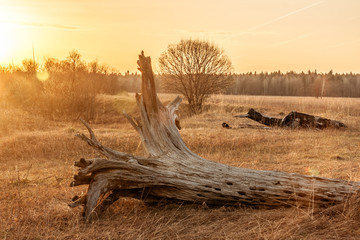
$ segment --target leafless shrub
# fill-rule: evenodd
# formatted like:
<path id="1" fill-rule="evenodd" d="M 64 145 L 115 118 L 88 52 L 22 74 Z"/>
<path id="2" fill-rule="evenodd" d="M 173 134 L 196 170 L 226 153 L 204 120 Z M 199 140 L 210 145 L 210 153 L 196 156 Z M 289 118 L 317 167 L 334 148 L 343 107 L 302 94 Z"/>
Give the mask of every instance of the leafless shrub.
<path id="1" fill-rule="evenodd" d="M 163 75 L 162 81 L 165 89 L 171 92 L 177 92 L 183 94 L 189 104 L 190 108 L 193 113 L 200 113 L 202 110 L 202 106 L 205 100 L 212 94 L 218 93 L 227 88 L 232 82 L 232 78 L 231 74 L 232 66 L 230 59 L 223 53 L 225 52 L 209 42 L 197 40 L 183 40 L 179 43 L 174 45 L 169 45 L 167 50 L 160 56 L 159 61 L 160 68 Z"/>
<path id="2" fill-rule="evenodd" d="M 65 60 L 60 60 L 53 58 L 49 58 L 45 59 L 44 65 L 41 67 L 31 59 L 24 59 L 21 67 L 15 68 L 0 68 L 0 85 L 1 89 L 0 98 L 4 103 L 46 116 L 51 119 L 61 119 L 74 120 L 81 117 L 87 120 L 94 119 L 98 104 L 97 95 L 100 93 L 114 94 L 120 91 L 120 87 L 117 74 L 112 71 L 108 66 L 101 64 L 96 60 L 87 64 L 82 58 L 79 52 L 73 50 Z"/>

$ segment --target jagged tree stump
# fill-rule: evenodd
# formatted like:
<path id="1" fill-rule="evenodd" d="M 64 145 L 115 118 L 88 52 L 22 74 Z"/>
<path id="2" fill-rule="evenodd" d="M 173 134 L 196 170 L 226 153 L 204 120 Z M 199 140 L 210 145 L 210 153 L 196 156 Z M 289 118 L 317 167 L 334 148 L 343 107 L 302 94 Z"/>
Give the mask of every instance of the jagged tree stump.
<path id="1" fill-rule="evenodd" d="M 69 206 L 74 207 L 84 205 L 85 217 L 88 222 L 93 216 L 105 209 L 122 196 L 137 198 L 147 202 L 154 202 L 164 198 L 171 201 L 184 201 L 217 205 L 235 205 L 263 206 L 271 208 L 283 206 L 300 206 L 319 205 L 328 206 L 344 201 L 350 193 L 356 192 L 360 186 L 360 182 L 353 182 L 272 171 L 262 171 L 233 167 L 204 159 L 189 150 L 184 143 L 176 126 L 177 120 L 176 111 L 181 101 L 179 96 L 167 106 L 163 106 L 157 97 L 151 65 L 150 57 L 145 57 L 143 53 L 139 56 L 138 65 L 142 75 L 142 95 L 136 95 L 136 101 L 141 114 L 139 120 L 124 114 L 139 134 L 144 148 L 149 157 L 135 156 L 110 149 L 104 146 L 96 139 L 95 135 L 87 123 L 83 121 L 90 134 L 90 138 L 81 133 L 77 135 L 104 156 L 104 158 L 82 159 L 74 164 L 80 169 L 70 186 L 75 186 L 85 184 L 89 184 L 87 195 L 80 197 L 75 197 Z"/>

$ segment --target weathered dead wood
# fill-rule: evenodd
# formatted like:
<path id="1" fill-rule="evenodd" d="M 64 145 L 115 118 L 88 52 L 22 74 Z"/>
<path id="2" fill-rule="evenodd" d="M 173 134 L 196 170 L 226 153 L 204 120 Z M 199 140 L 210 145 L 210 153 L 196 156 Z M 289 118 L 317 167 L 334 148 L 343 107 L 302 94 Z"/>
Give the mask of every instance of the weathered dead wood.
<path id="1" fill-rule="evenodd" d="M 124 196 L 140 199 L 146 202 L 155 202 L 161 199 L 202 203 L 218 205 L 236 205 L 262 206 L 271 208 L 285 206 L 310 206 L 317 205 L 328 206 L 344 201 L 350 194 L 358 191 L 360 183 L 273 171 L 259 171 L 233 167 L 204 159 L 189 150 L 184 143 L 176 126 L 177 117 L 175 113 L 181 101 L 179 96 L 167 106 L 163 106 L 157 97 L 151 67 L 150 57 L 145 57 L 142 53 L 139 57 L 138 65 L 142 75 L 142 95 L 136 95 L 136 101 L 140 111 L 140 119 L 136 119 L 124 113 L 129 121 L 139 134 L 144 148 L 149 157 L 135 156 L 113 150 L 103 146 L 98 140 L 88 124 L 83 122 L 89 132 L 89 138 L 83 134 L 76 135 L 104 156 L 104 158 L 82 159 L 74 164 L 80 169 L 70 186 L 75 186 L 84 184 L 89 185 L 87 195 L 80 197 L 75 197 L 69 206 L 74 207 L 84 205 L 84 214 L 87 222 L 110 205 L 119 198 Z"/>
<path id="2" fill-rule="evenodd" d="M 235 127 L 232 127 L 228 124 L 224 122 L 223 121 L 222 127 L 228 129 L 237 129 L 241 128 L 241 129 L 246 128 L 259 129 L 270 130 L 273 128 L 269 127 L 260 125 L 244 124 L 240 124 Z"/>
<path id="3" fill-rule="evenodd" d="M 342 122 L 325 118 L 298 112 L 295 111 L 291 112 L 282 119 L 267 116 L 258 112 L 251 108 L 247 114 L 241 115 L 237 115 L 234 117 L 244 118 L 248 118 L 255 121 L 268 126 L 290 127 L 293 128 L 315 128 L 319 129 L 330 128 L 346 128 L 347 126 Z"/>

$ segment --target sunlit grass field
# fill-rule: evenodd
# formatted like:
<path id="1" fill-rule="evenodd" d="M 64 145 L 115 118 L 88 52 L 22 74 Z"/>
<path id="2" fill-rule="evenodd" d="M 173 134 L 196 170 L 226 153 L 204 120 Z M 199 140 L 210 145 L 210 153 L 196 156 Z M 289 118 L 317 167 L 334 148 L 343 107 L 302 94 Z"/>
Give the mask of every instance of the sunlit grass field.
<path id="1" fill-rule="evenodd" d="M 84 224 L 81 214 L 81 208 L 70 209 L 67 204 L 71 201 L 72 197 L 86 191 L 85 187 L 68 187 L 77 170 L 72 163 L 82 157 L 93 157 L 99 155 L 73 134 L 87 131 L 79 122 L 50 121 L 43 117 L 2 104 L 0 110 L 0 239 L 358 239 L 360 235 L 360 202 L 356 199 L 350 199 L 346 204 L 325 209 L 304 209 L 292 208 L 272 210 L 241 208 L 211 208 L 195 205 L 172 205 L 146 206 L 140 201 L 129 199 L 118 200 L 108 211 L 92 224 Z M 201 115 L 192 116 L 188 113 L 185 101 L 181 106 L 179 112 L 182 128 L 180 132 L 187 146 L 194 152 L 207 159 L 239 167 L 263 170 L 275 170 L 355 181 L 360 181 L 360 99 L 336 98 L 245 96 L 231 96 L 215 95 L 208 100 Z M 113 96 L 99 96 L 101 103 L 97 109 L 95 120 L 90 123 L 99 140 L 105 145 L 116 150 L 138 155 L 144 155 L 137 133 L 122 115 L 123 108 L 132 116 L 137 116 L 134 94 L 124 94 Z M 234 115 L 246 113 L 251 107 L 269 116 L 282 117 L 291 111 L 297 111 L 342 121 L 349 127 L 344 130 L 283 129 L 275 128 L 269 130 L 250 127 L 260 125 L 248 119 L 235 118 Z M 175 95 L 159 94 L 160 99 L 167 104 Z M 233 129 L 223 129 L 221 123 L 227 122 Z"/>

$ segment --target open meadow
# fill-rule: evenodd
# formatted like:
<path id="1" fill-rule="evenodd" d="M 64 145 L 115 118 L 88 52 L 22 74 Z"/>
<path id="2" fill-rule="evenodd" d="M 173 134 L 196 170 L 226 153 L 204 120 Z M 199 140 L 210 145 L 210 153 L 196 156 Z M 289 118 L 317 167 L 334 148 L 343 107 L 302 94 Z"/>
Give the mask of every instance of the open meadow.
<path id="1" fill-rule="evenodd" d="M 156 206 L 145 206 L 140 200 L 122 199 L 117 202 L 96 221 L 90 224 L 84 224 L 81 214 L 81 207 L 73 209 L 68 207 L 72 197 L 86 191 L 85 187 L 68 187 L 77 170 L 72 163 L 82 157 L 93 157 L 98 154 L 74 135 L 78 132 L 86 132 L 85 127 L 79 122 L 54 121 L 19 109 L 14 109 L 3 102 L 0 106 L 0 239 L 360 239 L 360 199 L 353 197 L 343 204 L 325 209 L 311 207 L 304 209 L 294 207 L 273 210 L 225 207 L 209 208 L 205 205 L 168 205 L 160 203 Z M 179 114 L 182 127 L 180 133 L 188 147 L 194 152 L 207 159 L 238 167 L 262 170 L 274 170 L 354 181 L 360 181 L 360 98 L 329 98 L 214 95 L 207 102 L 203 114 L 189 116 L 185 101 L 180 107 Z M 123 109 L 132 116 L 137 116 L 134 94 L 124 93 L 116 96 L 100 95 L 100 105 L 96 108 L 95 119 L 90 123 L 99 140 L 106 146 L 124 152 L 139 155 L 143 154 L 138 135 L 122 114 Z M 250 127 L 261 125 L 249 119 L 234 118 L 234 115 L 246 113 L 251 108 L 270 116 L 282 117 L 292 111 L 297 111 L 342 121 L 349 127 L 344 130 L 330 129 L 326 130 L 274 128 L 270 130 Z M 175 95 L 159 94 L 160 99 L 166 103 L 173 99 Z M 228 123 L 233 129 L 222 129 L 222 122 Z"/>

